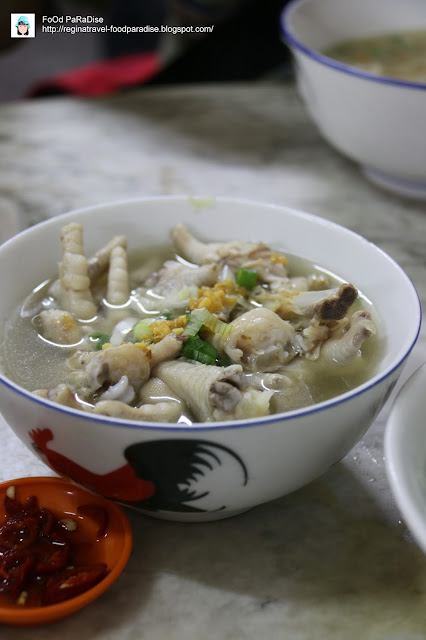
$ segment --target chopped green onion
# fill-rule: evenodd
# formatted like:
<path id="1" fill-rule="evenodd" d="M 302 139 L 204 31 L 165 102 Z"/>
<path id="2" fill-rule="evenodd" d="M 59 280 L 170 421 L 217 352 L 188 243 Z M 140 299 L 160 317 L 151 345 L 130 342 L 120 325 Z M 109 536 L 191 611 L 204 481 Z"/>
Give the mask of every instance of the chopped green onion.
<path id="1" fill-rule="evenodd" d="M 89 336 L 90 340 L 96 342 L 96 350 L 101 350 L 104 344 L 106 344 L 110 342 L 110 338 L 108 335 L 101 333 L 96 333 Z"/>
<path id="2" fill-rule="evenodd" d="M 193 310 L 190 315 L 190 324 L 193 320 L 195 326 L 195 322 L 201 323 L 199 328 L 203 325 L 215 333 L 227 338 L 231 332 L 233 327 L 229 324 L 222 321 L 214 314 L 209 311 L 204 307 L 202 308 Z"/>
<path id="3" fill-rule="evenodd" d="M 175 298 L 176 301 L 182 301 L 187 300 L 187 299 L 192 297 L 194 293 L 193 289 L 187 286 L 184 286 L 183 288 L 176 293 Z"/>
<path id="4" fill-rule="evenodd" d="M 152 330 L 150 327 L 150 323 L 146 320 L 140 320 L 134 325 L 133 330 L 133 337 L 136 342 L 140 342 L 145 339 L 148 339 L 152 337 Z"/>
<path id="5" fill-rule="evenodd" d="M 230 365 L 232 361 L 231 360 L 226 354 L 222 354 L 217 356 L 217 366 L 222 367 L 226 367 Z"/>
<path id="6" fill-rule="evenodd" d="M 209 343 L 203 340 L 197 335 L 193 336 L 189 335 L 184 344 L 182 350 L 182 355 L 188 359 L 197 361 L 207 365 L 215 365 L 216 361 L 217 351 L 215 347 Z"/>
<path id="7" fill-rule="evenodd" d="M 191 314 L 187 315 L 187 323 L 183 331 L 183 335 L 192 336 L 197 335 L 203 327 L 203 322 L 191 313 Z"/>
<path id="8" fill-rule="evenodd" d="M 255 270 L 243 268 L 242 267 L 237 270 L 237 274 L 236 279 L 238 285 L 244 287 L 248 289 L 252 289 L 256 285 L 257 279 L 257 271 Z"/>

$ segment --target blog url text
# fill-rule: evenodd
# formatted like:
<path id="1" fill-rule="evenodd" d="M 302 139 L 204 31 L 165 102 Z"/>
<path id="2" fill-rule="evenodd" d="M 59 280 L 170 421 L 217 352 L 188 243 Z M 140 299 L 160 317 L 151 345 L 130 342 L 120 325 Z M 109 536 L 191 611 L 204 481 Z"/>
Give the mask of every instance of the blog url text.
<path id="1" fill-rule="evenodd" d="M 82 33 L 123 33 L 127 34 L 136 33 L 158 33 L 181 34 L 208 33 L 212 33 L 214 29 L 214 25 L 208 26 L 198 26 L 190 25 L 186 26 L 166 25 L 155 26 L 151 25 L 138 26 L 128 25 L 119 26 L 102 24 L 104 19 L 96 16 L 43 16 L 41 28 L 42 32 L 47 33 L 67 33 L 71 34 Z M 72 20 L 73 24 L 66 24 Z M 78 22 L 81 24 L 74 24 Z M 75 19 L 80 18 L 80 20 Z"/>

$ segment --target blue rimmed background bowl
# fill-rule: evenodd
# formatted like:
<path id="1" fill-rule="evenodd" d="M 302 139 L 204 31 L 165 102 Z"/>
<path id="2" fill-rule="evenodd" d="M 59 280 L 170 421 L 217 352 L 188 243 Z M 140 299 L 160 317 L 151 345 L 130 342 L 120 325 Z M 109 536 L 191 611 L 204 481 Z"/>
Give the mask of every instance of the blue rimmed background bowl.
<path id="1" fill-rule="evenodd" d="M 387 399 L 418 336 L 421 319 L 420 305 L 415 288 L 403 270 L 387 255 L 366 239 L 325 219 L 284 207 L 235 200 L 171 197 L 145 199 L 96 206 L 56 217 L 22 232 L 0 247 L 0 272 L 9 276 L 0 280 L 0 323 L 4 321 L 31 290 L 41 282 L 55 275 L 60 257 L 60 228 L 71 221 L 81 222 L 84 227 L 86 255 L 91 254 L 119 232 L 127 235 L 130 249 L 163 245 L 169 242 L 169 229 L 179 221 L 186 223 L 198 237 L 208 240 L 264 241 L 274 247 L 306 258 L 351 282 L 375 305 L 378 331 L 384 342 L 383 354 L 374 376 L 362 385 L 333 399 L 296 411 L 243 421 L 197 424 L 189 428 L 172 424 L 142 423 L 89 414 L 61 406 L 36 396 L 11 381 L 4 372 L 0 374 L 0 409 L 9 425 L 23 442 L 58 473 L 91 490 L 155 516 L 174 520 L 201 521 L 226 517 L 286 494 L 314 480 L 345 455 L 364 434 Z"/>
<path id="2" fill-rule="evenodd" d="M 422 0 L 290 0 L 281 14 L 281 32 L 294 57 L 298 88 L 309 113 L 325 139 L 335 148 L 360 164 L 367 177 L 377 184 L 399 194 L 426 199 L 426 84 L 386 78 L 334 61 L 321 53 L 325 48 L 345 40 L 408 30 L 426 30 L 426 3 Z"/>
<path id="3" fill-rule="evenodd" d="M 388 418 L 385 434 L 384 446 L 386 471 L 393 495 L 406 524 L 422 550 L 426 555 L 426 397 L 426 364 L 422 364 L 405 383 L 395 399 Z"/>

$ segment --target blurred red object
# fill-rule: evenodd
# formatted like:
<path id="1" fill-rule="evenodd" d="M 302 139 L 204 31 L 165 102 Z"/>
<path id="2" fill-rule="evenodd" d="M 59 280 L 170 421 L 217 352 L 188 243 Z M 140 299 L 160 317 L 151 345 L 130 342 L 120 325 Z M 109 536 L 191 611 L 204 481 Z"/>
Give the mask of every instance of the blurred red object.
<path id="1" fill-rule="evenodd" d="M 99 97 L 113 94 L 125 89 L 145 83 L 159 72 L 162 67 L 162 58 L 156 53 L 145 53 L 133 54 L 89 64 L 45 79 L 37 83 L 31 88 L 26 97 L 30 98 L 50 95 L 71 94 L 87 97 Z"/>

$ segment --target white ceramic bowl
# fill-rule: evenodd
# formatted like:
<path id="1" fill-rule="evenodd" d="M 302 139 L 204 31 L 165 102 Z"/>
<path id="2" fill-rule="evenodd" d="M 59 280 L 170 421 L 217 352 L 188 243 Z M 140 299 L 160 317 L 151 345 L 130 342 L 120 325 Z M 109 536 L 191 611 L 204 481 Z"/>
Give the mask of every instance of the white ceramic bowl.
<path id="1" fill-rule="evenodd" d="M 361 164 L 367 177 L 384 187 L 401 194 L 417 197 L 426 198 L 426 84 L 416 83 L 381 77 L 332 60 L 321 53 L 327 47 L 344 40 L 384 33 L 414 29 L 426 29 L 426 2 L 419 0 L 292 0 L 286 6 L 281 16 L 282 36 L 294 55 L 298 88 L 309 112 L 325 139 L 342 153 Z"/>
<path id="2" fill-rule="evenodd" d="M 374 304 L 379 314 L 378 329 L 386 343 L 382 360 L 374 377 L 359 387 L 332 400 L 285 414 L 236 422 L 201 423 L 189 428 L 170 424 L 140 423 L 84 413 L 51 403 L 19 387 L 4 376 L 0 375 L 0 410 L 19 438 L 57 471 L 88 488 L 121 500 L 132 494 L 132 505 L 147 513 L 166 518 L 184 520 L 207 520 L 228 516 L 288 493 L 315 479 L 346 454 L 365 432 L 388 396 L 418 335 L 421 313 L 417 294 L 408 277 L 392 259 L 367 240 L 322 218 L 278 206 L 222 199 L 199 200 L 183 197 L 149 199 L 102 205 L 60 216 L 26 230 L 0 247 L 0 272 L 9 276 L 0 280 L 0 321 L 4 320 L 32 288 L 55 273 L 60 255 L 60 228 L 71 220 L 84 224 L 86 254 L 90 254 L 117 233 L 127 233 L 130 248 L 168 243 L 168 231 L 178 220 L 187 223 L 197 236 L 205 239 L 262 241 L 307 258 L 355 284 Z M 154 483 L 155 495 L 146 498 Z"/>
<path id="3" fill-rule="evenodd" d="M 389 416 L 385 434 L 385 459 L 387 475 L 397 504 L 406 523 L 422 550 L 426 553 L 426 392 L 426 363 L 416 371 L 404 385 L 395 400 Z"/>

